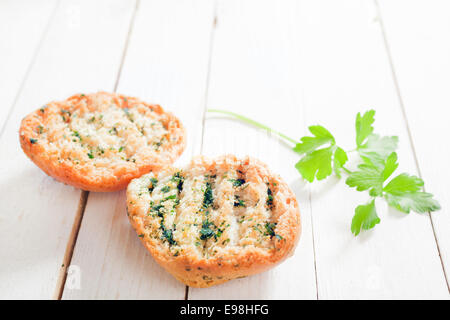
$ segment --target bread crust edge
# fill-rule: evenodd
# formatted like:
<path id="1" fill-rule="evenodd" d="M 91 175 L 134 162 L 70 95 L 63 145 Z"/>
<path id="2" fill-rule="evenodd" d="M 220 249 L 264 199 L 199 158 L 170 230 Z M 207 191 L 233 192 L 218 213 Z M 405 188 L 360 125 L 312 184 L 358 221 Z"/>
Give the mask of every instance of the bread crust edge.
<path id="1" fill-rule="evenodd" d="M 130 100 L 138 101 L 148 107 L 156 107 L 159 112 L 164 113 L 175 123 L 182 132 L 180 136 L 180 141 L 169 145 L 173 152 L 166 153 L 164 159 L 159 159 L 155 157 L 143 165 L 139 166 L 134 172 L 127 172 L 118 177 L 97 175 L 94 177 L 85 175 L 71 165 L 64 163 L 59 163 L 50 157 L 45 147 L 38 143 L 32 143 L 31 139 L 38 138 L 37 134 L 32 130 L 40 116 L 39 109 L 32 112 L 23 118 L 19 130 L 19 139 L 22 150 L 31 161 L 48 175 L 63 183 L 86 191 L 101 192 L 112 192 L 121 190 L 126 188 L 130 181 L 152 171 L 156 171 L 166 166 L 171 164 L 182 154 L 186 147 L 187 141 L 187 135 L 186 130 L 179 119 L 171 113 L 163 110 L 159 105 L 149 104 L 137 98 L 117 94 L 102 92 L 98 93 L 105 94 L 114 95 L 118 97 L 125 97 Z M 59 104 L 79 95 L 74 95 L 61 102 L 53 102 L 48 104 Z"/>
<path id="2" fill-rule="evenodd" d="M 274 238 L 275 248 L 268 253 L 262 249 L 254 247 L 241 249 L 236 255 L 225 257 L 219 257 L 204 259 L 189 253 L 175 257 L 158 249 L 158 244 L 156 240 L 149 241 L 145 238 L 140 237 L 141 241 L 156 261 L 161 266 L 178 280 L 191 287 L 204 288 L 223 283 L 233 279 L 246 277 L 267 271 L 282 262 L 293 254 L 301 235 L 301 219 L 298 203 L 293 192 L 281 177 L 272 173 L 265 164 L 253 158 L 247 157 L 243 161 L 251 161 L 256 167 L 270 172 L 272 179 L 277 182 L 280 191 L 289 205 L 288 209 L 279 216 L 277 225 L 275 230 L 276 234 L 281 235 L 283 239 L 279 241 Z M 131 204 L 137 200 L 129 187 L 127 193 L 127 209 L 130 222 L 138 235 L 144 233 L 145 227 L 140 219 L 133 219 L 133 215 L 139 215 L 139 209 Z M 197 156 L 192 160 L 201 163 L 210 163 L 209 158 L 202 156 Z M 237 161 L 235 155 L 225 155 L 215 160 Z M 274 197 L 274 201 L 278 201 L 283 197 L 277 192 Z"/>

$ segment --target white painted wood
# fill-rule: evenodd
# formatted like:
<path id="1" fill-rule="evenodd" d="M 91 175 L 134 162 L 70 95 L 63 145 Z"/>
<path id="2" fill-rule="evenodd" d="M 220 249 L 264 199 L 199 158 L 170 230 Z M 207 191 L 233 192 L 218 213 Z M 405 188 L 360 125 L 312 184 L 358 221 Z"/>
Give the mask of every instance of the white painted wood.
<path id="1" fill-rule="evenodd" d="M 298 22 L 295 28 L 298 32 L 293 41 L 299 45 L 297 59 L 290 64 L 298 78 L 297 87 L 304 99 L 306 123 L 320 123 L 329 128 L 345 149 L 353 149 L 355 144 L 354 121 L 357 112 L 373 108 L 377 110 L 375 126 L 376 132 L 386 135 L 399 135 L 400 145 L 398 152 L 400 165 L 399 172 L 417 173 L 413 154 L 392 77 L 373 1 L 303 1 L 296 17 Z M 349 231 L 354 208 L 368 200 L 368 194 L 349 189 L 344 183 L 332 180 L 327 183 L 314 184 L 311 190 L 319 295 L 319 299 L 410 298 L 448 298 L 448 293 L 433 233 L 428 216 L 413 213 L 406 215 L 384 207 L 383 202 L 377 203 L 381 223 L 373 230 L 362 234 L 356 238 Z M 397 23 L 401 23 L 402 13 L 395 17 Z"/>
<path id="2" fill-rule="evenodd" d="M 293 13 L 295 1 L 221 1 L 218 6 L 217 25 L 214 36 L 212 61 L 207 104 L 209 108 L 220 108 L 244 114 L 256 120 L 266 123 L 295 138 L 301 135 L 303 126 L 300 97 L 295 81 L 297 70 L 291 68 L 290 64 L 297 58 L 292 45 L 299 40 L 292 36 L 296 31 L 297 24 Z M 294 166 L 296 159 L 295 154 L 276 139 L 243 124 L 228 120 L 214 114 L 208 114 L 205 128 L 202 154 L 213 156 L 229 153 L 241 156 L 250 155 L 267 163 L 274 172 L 281 175 L 294 191 L 299 201 L 302 219 L 302 236 L 294 255 L 275 268 L 267 272 L 246 278 L 233 280 L 221 285 L 205 289 L 189 288 L 189 299 L 316 299 L 316 290 L 313 245 L 311 227 L 311 211 L 307 189 L 300 183 Z"/>
<path id="3" fill-rule="evenodd" d="M 2 106 L 0 109 L 0 129 L 4 125 L 6 118 L 30 66 L 46 27 L 57 3 L 56 0 L 35 1 L 31 0 L 21 1 L 7 0 L 0 2 L 0 101 L 2 101 Z"/>
<path id="4" fill-rule="evenodd" d="M 298 158 L 275 139 L 245 125 L 210 114 L 207 118 L 202 151 L 202 110 L 205 103 L 211 27 L 213 23 L 213 1 L 186 1 L 177 4 L 173 1 L 141 1 L 117 91 L 158 103 L 180 116 L 188 130 L 189 147 L 178 162 L 184 165 L 193 154 L 217 155 L 225 153 L 250 154 L 266 162 L 291 185 L 300 203 L 303 225 L 303 233 L 295 255 L 271 271 L 208 289 L 189 289 L 189 299 L 274 298 L 300 299 L 367 298 L 449 298 L 429 217 L 412 213 L 408 216 L 377 204 L 382 222 L 373 230 L 354 238 L 350 232 L 350 223 L 355 206 L 367 200 L 366 194 L 356 192 L 335 179 L 310 186 L 302 182 L 293 166 Z M 296 138 L 306 133 L 306 125 L 321 123 L 330 129 L 347 150 L 354 146 L 354 119 L 356 112 L 373 108 L 377 109 L 376 132 L 400 136 L 400 170 L 418 174 L 373 1 L 305 1 L 219 1 L 207 106 L 243 113 Z M 54 298 L 81 191 L 56 182 L 37 169 L 21 152 L 16 133 L 22 116 L 51 100 L 63 99 L 74 93 L 113 90 L 135 5 L 135 1 L 61 1 L 51 19 L 57 1 L 0 1 L 0 127 L 2 127 L 18 92 L 22 88 L 0 140 L 0 298 Z M 444 209 L 432 215 L 436 235 L 448 275 L 450 258 L 448 175 L 445 170 L 450 151 L 446 142 L 450 79 L 449 4 L 446 0 L 402 0 L 392 1 L 378 0 L 398 82 L 420 169 L 427 191 L 435 193 Z M 162 298 L 183 299 L 185 288 L 159 267 L 141 245 L 126 219 L 124 192 L 106 194 L 91 193 L 75 249 L 63 298 Z M 318 289 L 316 283 L 314 257 L 316 261 Z"/>
<path id="5" fill-rule="evenodd" d="M 448 120 L 450 116 L 450 41 L 450 2 L 443 0 L 431 1 L 379 1 L 380 10 L 403 102 L 406 112 L 421 173 L 427 191 L 435 194 L 442 207 L 441 211 L 432 214 L 436 236 L 440 247 L 440 251 L 448 278 L 450 272 L 450 217 L 449 213 L 450 199 L 449 187 L 450 173 L 447 168 L 450 156 L 450 145 L 448 141 Z"/>
<path id="6" fill-rule="evenodd" d="M 341 1 L 304 1 L 281 14 L 280 6 L 273 6 L 268 10 L 259 2 L 253 6 L 256 17 L 244 14 L 248 11 L 241 7 L 231 23 L 226 21 L 226 13 L 233 10 L 227 1 L 219 13 L 208 103 L 209 107 L 221 107 L 247 114 L 256 119 L 269 121 L 272 126 L 287 131 L 290 127 L 285 123 L 296 120 L 295 112 L 284 112 L 285 105 L 291 103 L 304 109 L 298 127 L 319 122 L 329 127 L 348 150 L 354 147 L 354 118 L 357 112 L 373 107 L 377 109 L 377 132 L 400 135 L 400 155 L 401 169 L 415 174 L 416 169 L 406 129 L 396 95 L 374 8 L 370 2 Z M 343 182 L 332 179 L 325 183 L 317 183 L 311 186 L 312 211 L 317 269 L 318 294 L 320 299 L 347 298 L 447 298 L 447 290 L 431 227 L 427 217 L 413 214 L 407 216 L 379 205 L 379 212 L 382 222 L 374 231 L 367 232 L 355 239 L 350 232 L 350 224 L 355 206 L 366 201 L 367 195 L 349 189 Z M 235 125 L 225 132 L 231 142 L 218 142 L 221 134 L 215 132 L 220 124 L 208 120 L 205 132 L 205 152 L 220 153 L 233 148 L 240 149 L 240 153 L 260 154 L 257 140 L 253 140 L 250 131 L 246 134 Z M 262 297 L 265 290 L 276 290 L 272 283 L 259 286 L 227 285 L 208 290 L 190 289 L 190 298 Z M 230 24 L 237 27 L 234 37 L 227 36 L 234 43 L 221 46 L 220 31 Z M 273 22 L 293 23 L 280 35 L 272 40 Z M 294 156 L 282 155 L 286 170 L 295 163 Z M 296 267 L 297 274 L 286 272 L 292 282 L 298 281 L 299 275 L 306 276 Z M 224 54 L 223 62 L 218 64 L 215 56 Z M 263 29 L 266 21 L 271 21 L 270 28 Z M 264 41 L 258 41 L 259 33 L 264 33 Z M 287 49 L 279 44 L 287 38 Z M 224 80 L 217 76 L 218 70 L 225 75 Z M 265 63 L 253 66 L 259 58 Z M 310 257 L 298 256 L 294 256 L 308 261 Z M 249 24 L 239 24 L 240 18 Z M 273 148 L 276 156 L 282 152 Z M 272 146 L 262 143 L 269 151 Z"/>
<path id="7" fill-rule="evenodd" d="M 164 108 L 180 117 L 188 132 L 188 147 L 177 163 L 183 166 L 200 148 L 203 110 L 206 87 L 211 28 L 213 24 L 213 1 L 142 1 L 138 9 L 117 91 L 124 94 L 137 96 L 147 101 L 161 104 Z M 140 242 L 126 215 L 125 202 L 125 191 L 106 194 L 90 193 L 71 264 L 79 266 L 82 271 L 81 290 L 72 290 L 66 287 L 62 299 L 183 299 L 185 295 L 185 286 L 176 280 L 158 265 Z"/>
<path id="8" fill-rule="evenodd" d="M 31 298 L 48 299 L 53 297 L 57 291 L 56 285 L 80 197 L 80 191 L 57 182 L 43 173 L 26 158 L 19 147 L 18 130 L 22 117 L 50 100 L 62 99 L 77 92 L 90 92 L 100 90 L 112 90 L 117 73 L 134 3 L 127 1 L 64 1 L 60 3 L 32 67 L 0 141 L 0 198 L 2 205 L 0 213 L 0 298 Z"/>

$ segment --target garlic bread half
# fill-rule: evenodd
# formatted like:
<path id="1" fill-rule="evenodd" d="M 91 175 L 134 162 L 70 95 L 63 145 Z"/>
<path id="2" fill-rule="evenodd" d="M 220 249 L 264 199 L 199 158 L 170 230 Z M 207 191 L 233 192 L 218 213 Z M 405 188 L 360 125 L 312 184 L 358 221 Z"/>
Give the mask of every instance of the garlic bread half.
<path id="1" fill-rule="evenodd" d="M 262 272 L 278 264 L 293 253 L 301 232 L 300 214 L 296 197 L 285 182 L 277 175 L 273 174 L 266 165 L 253 158 L 238 159 L 233 154 L 211 159 L 201 156 L 195 157 L 187 167 L 183 169 L 168 167 L 158 172 L 153 172 L 131 181 L 127 189 L 127 214 L 141 241 L 158 263 L 176 278 L 187 285 L 195 287 L 207 287 L 225 282 L 232 279 L 243 277 Z"/>
<path id="2" fill-rule="evenodd" d="M 80 94 L 74 95 L 63 101 L 49 103 L 28 115 L 22 121 L 19 133 L 21 146 L 26 155 L 47 174 L 64 183 L 86 190 L 103 192 L 124 189 L 132 179 L 172 163 L 183 152 L 186 142 L 186 132 L 180 121 L 172 114 L 164 111 L 161 106 L 147 103 L 136 98 L 113 93 L 99 92 L 91 94 Z"/>

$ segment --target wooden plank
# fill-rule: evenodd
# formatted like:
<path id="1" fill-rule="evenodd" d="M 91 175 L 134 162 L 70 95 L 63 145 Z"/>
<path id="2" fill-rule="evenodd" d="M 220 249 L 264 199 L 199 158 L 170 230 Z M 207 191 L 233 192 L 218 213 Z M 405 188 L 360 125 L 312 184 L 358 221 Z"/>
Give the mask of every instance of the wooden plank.
<path id="1" fill-rule="evenodd" d="M 139 97 L 147 101 L 161 104 L 166 109 L 180 117 L 188 132 L 188 147 L 177 163 L 183 165 L 200 149 L 202 124 L 202 112 L 204 105 L 211 29 L 213 24 L 213 1 L 196 0 L 179 2 L 173 1 L 146 1 L 140 3 L 137 13 L 118 87 L 118 92 Z M 125 192 L 107 193 L 109 194 L 90 193 L 71 264 L 78 266 L 82 272 L 81 290 L 74 290 L 66 286 L 62 299 L 183 299 L 185 295 L 185 286 L 159 267 L 141 243 L 128 221 L 125 208 Z"/>
<path id="2" fill-rule="evenodd" d="M 304 126 L 299 102 L 301 98 L 295 84 L 296 72 L 290 65 L 297 57 L 293 47 L 297 40 L 293 37 L 297 27 L 293 12 L 295 1 L 219 1 L 217 16 L 217 24 L 214 36 L 212 61 L 207 104 L 210 108 L 220 108 L 244 114 L 254 119 L 268 124 L 293 137 L 299 137 Z M 209 114 L 207 118 L 204 132 L 202 153 L 209 156 L 216 156 L 229 153 L 241 156 L 250 155 L 267 163 L 274 172 L 281 175 L 294 191 L 299 201 L 302 219 L 302 236 L 294 255 L 275 268 L 265 273 L 242 279 L 233 280 L 221 285 L 205 289 L 189 288 L 189 299 L 316 299 L 313 242 L 311 228 L 311 211 L 308 192 L 299 181 L 294 165 L 296 157 L 291 150 L 282 144 L 275 138 L 242 124 Z"/>
<path id="3" fill-rule="evenodd" d="M 450 145 L 446 139 L 448 135 L 448 119 L 450 115 L 450 95 L 449 91 L 450 83 L 450 42 L 448 41 L 450 32 L 450 2 L 443 0 L 432 1 L 379 1 L 381 15 L 385 28 L 385 32 L 402 100 L 406 113 L 421 175 L 426 183 L 425 187 L 427 191 L 435 194 L 443 209 L 439 212 L 433 213 L 432 217 L 435 233 L 440 249 L 440 253 L 447 276 L 447 284 L 450 273 L 450 235 L 448 231 L 450 224 L 450 217 L 448 213 L 450 204 L 450 195 L 448 191 L 448 181 L 450 181 L 450 172 L 446 169 L 450 155 Z"/>
<path id="4" fill-rule="evenodd" d="M 297 71 L 300 79 L 297 87 L 303 94 L 305 105 L 305 121 L 310 124 L 321 123 L 333 132 L 338 142 L 346 149 L 354 149 L 354 120 L 357 112 L 373 108 L 377 110 L 375 126 L 376 132 L 386 135 L 398 135 L 400 140 L 398 153 L 400 165 L 399 172 L 417 173 L 413 153 L 392 77 L 373 1 L 304 1 L 297 20 L 300 35 L 296 37 L 302 48 L 297 56 L 299 65 Z M 311 191 L 319 295 L 319 299 L 353 298 L 357 299 L 372 298 L 422 298 L 427 299 L 449 297 L 431 225 L 427 216 L 412 213 L 407 215 L 388 209 L 380 202 L 377 209 L 382 222 L 373 230 L 362 234 L 356 238 L 350 232 L 350 225 L 355 207 L 368 201 L 368 195 L 348 188 L 343 181 L 332 180 L 328 182 L 313 184 Z M 402 21 L 402 14 L 396 17 L 397 21 Z"/>
<path id="5" fill-rule="evenodd" d="M 242 112 L 295 136 L 298 132 L 289 132 L 290 122 L 298 121 L 297 128 L 304 128 L 303 124 L 321 123 L 330 128 L 346 149 L 352 149 L 354 142 L 354 118 L 357 112 L 374 107 L 377 111 L 377 132 L 400 135 L 400 170 L 416 173 L 413 154 L 397 97 L 374 8 L 371 2 L 341 1 L 303 1 L 284 10 L 275 5 L 256 3 L 248 4 L 250 8 L 234 8 L 227 2 L 220 7 L 215 42 L 208 105 Z M 367 195 L 350 190 L 343 182 L 332 179 L 324 183 L 316 183 L 310 187 L 319 299 L 348 298 L 447 298 L 447 291 L 431 227 L 427 217 L 414 214 L 407 216 L 378 205 L 382 223 L 375 229 L 356 238 L 350 233 L 350 223 L 355 206 L 367 201 Z M 295 157 L 283 153 L 269 144 L 261 143 L 266 148 L 260 151 L 258 141 L 250 131 L 242 131 L 236 123 L 227 130 L 218 127 L 220 122 L 208 120 L 205 132 L 205 152 L 214 154 L 237 149 L 242 153 L 255 154 L 276 168 L 287 171 L 295 162 Z M 266 281 L 261 285 L 241 285 L 230 283 L 220 287 L 206 290 L 190 289 L 189 298 L 216 298 L 266 297 L 272 295 L 264 293 L 274 290 L 274 281 Z M 312 277 L 298 267 L 286 271 L 275 280 L 283 283 L 282 289 L 292 288 L 289 284 L 297 281 L 303 284 Z M 221 45 L 220 33 L 235 28 L 235 34 L 223 38 L 232 39 L 233 44 Z M 278 31 L 277 22 L 292 24 L 276 37 L 271 35 Z M 264 158 L 281 156 L 285 169 Z M 297 178 L 293 184 L 297 193 L 303 196 L 306 192 L 299 187 L 304 185 Z M 296 115 L 294 107 L 290 110 L 285 106 L 290 104 L 303 108 L 301 120 Z M 297 253 L 294 257 L 305 263 L 312 260 L 310 256 Z M 228 23 L 226 18 L 230 11 L 235 12 Z M 297 173 L 292 169 L 288 177 L 298 177 Z M 273 150 L 272 154 L 264 156 L 265 149 Z M 239 282 L 259 281 L 253 277 Z M 292 289 L 287 296 L 298 297 Z M 252 9 L 259 15 L 245 14 Z M 272 297 L 286 297 L 275 292 Z M 227 141 L 219 140 L 222 136 L 229 137 Z M 260 58 L 264 63 L 254 66 Z M 257 38 L 264 33 L 263 42 Z M 279 44 L 285 39 L 288 45 Z M 300 276 L 308 279 L 299 281 Z"/>
<path id="6" fill-rule="evenodd" d="M 7 0 L 0 2 L 0 40 L 0 50 L 1 54 L 0 65 L 0 100 L 2 102 L 2 108 L 0 108 L 0 132 L 4 125 L 9 112 L 13 105 L 19 90 L 28 71 L 32 64 L 34 56 L 44 33 L 49 20 L 55 8 L 56 0 L 41 1 L 39 2 L 30 0 L 22 1 Z"/>
<path id="7" fill-rule="evenodd" d="M 118 69 L 133 6 L 130 1 L 65 1 L 60 3 L 31 69 L 0 141 L 0 191 L 2 203 L 0 230 L 0 241 L 3 245 L 0 254 L 0 298 L 30 298 L 49 299 L 58 294 L 57 282 L 60 275 L 60 270 L 65 270 L 62 264 L 80 198 L 80 190 L 59 183 L 47 176 L 29 161 L 20 149 L 17 131 L 22 117 L 48 101 L 61 99 L 78 92 L 91 92 L 101 89 L 112 90 Z"/>

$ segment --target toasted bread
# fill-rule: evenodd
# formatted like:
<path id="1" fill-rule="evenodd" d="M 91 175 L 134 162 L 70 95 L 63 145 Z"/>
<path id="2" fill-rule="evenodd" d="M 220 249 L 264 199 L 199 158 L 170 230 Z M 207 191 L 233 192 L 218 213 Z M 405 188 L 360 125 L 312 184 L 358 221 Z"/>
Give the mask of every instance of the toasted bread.
<path id="1" fill-rule="evenodd" d="M 172 114 L 164 111 L 159 105 L 152 105 L 135 98 L 113 93 L 99 92 L 91 94 L 78 94 L 60 102 L 52 102 L 26 116 L 22 121 L 19 133 L 21 146 L 26 155 L 47 174 L 62 182 L 85 190 L 103 192 L 124 189 L 131 179 L 138 177 L 153 170 L 157 170 L 173 162 L 183 152 L 186 142 L 186 132 L 180 121 Z"/>
<path id="2" fill-rule="evenodd" d="M 295 196 L 286 183 L 278 176 L 270 172 L 266 165 L 257 160 L 250 158 L 239 159 L 231 155 L 211 159 L 201 156 L 195 157 L 187 168 L 181 169 L 168 167 L 158 172 L 153 172 L 131 181 L 127 189 L 127 212 L 130 221 L 144 245 L 150 252 L 157 262 L 176 278 L 187 285 L 195 287 L 207 287 L 219 284 L 235 278 L 243 277 L 262 272 L 276 265 L 292 254 L 300 236 L 301 228 L 299 207 Z"/>

